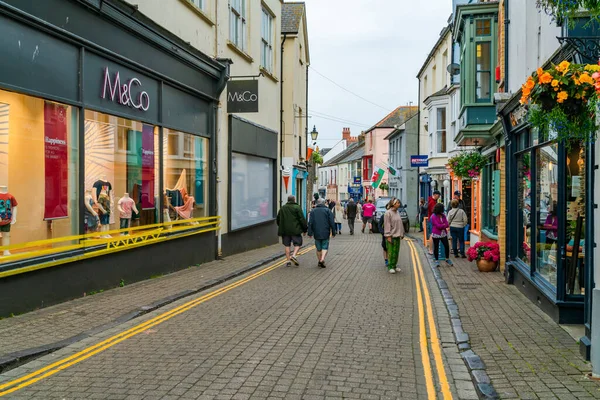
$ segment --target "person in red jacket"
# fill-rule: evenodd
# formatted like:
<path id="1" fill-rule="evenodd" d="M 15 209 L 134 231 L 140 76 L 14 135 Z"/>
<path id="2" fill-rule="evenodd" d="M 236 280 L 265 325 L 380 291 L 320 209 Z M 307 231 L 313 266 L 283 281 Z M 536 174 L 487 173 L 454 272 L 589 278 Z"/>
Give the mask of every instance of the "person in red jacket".
<path id="1" fill-rule="evenodd" d="M 440 191 L 435 190 L 429 198 L 428 201 L 428 212 L 427 233 L 429 254 L 433 254 L 433 242 L 431 237 L 432 231 L 431 216 L 433 215 L 434 209 L 441 195 Z"/>

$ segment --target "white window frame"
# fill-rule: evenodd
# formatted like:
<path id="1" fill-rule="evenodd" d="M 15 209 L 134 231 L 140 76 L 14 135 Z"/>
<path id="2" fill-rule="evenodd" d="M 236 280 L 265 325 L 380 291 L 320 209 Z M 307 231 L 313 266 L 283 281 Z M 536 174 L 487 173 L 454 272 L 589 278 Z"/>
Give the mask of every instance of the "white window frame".
<path id="1" fill-rule="evenodd" d="M 448 132 L 447 115 L 448 111 L 446 105 L 441 107 L 436 107 L 435 112 L 436 112 L 435 139 L 435 150 L 437 154 L 446 154 L 448 151 Z M 441 136 L 445 131 L 445 151 L 441 151 L 440 142 Z M 443 110 L 443 121 L 440 121 L 440 111 Z M 443 122 L 443 129 L 441 126 L 441 122 Z"/>
<path id="2" fill-rule="evenodd" d="M 263 6 L 262 8 L 261 23 L 261 67 L 262 67 L 269 72 L 272 73 L 274 68 L 273 46 L 274 40 L 274 20 L 275 18 L 269 10 Z"/>
<path id="3" fill-rule="evenodd" d="M 230 42 L 243 51 L 246 51 L 247 42 L 246 15 L 246 0 L 230 0 L 229 6 L 230 10 L 229 24 L 230 32 Z"/>
<path id="4" fill-rule="evenodd" d="M 205 12 L 206 0 L 190 0 L 194 6 L 195 6 L 199 9 Z"/>

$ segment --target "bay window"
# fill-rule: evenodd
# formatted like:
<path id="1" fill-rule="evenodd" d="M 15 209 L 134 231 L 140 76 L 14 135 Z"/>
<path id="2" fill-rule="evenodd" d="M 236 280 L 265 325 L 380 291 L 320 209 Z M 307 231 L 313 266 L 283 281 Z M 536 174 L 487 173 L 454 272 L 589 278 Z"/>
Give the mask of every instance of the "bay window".
<path id="1" fill-rule="evenodd" d="M 436 137 L 437 149 L 437 153 L 447 153 L 447 140 L 446 117 L 446 108 L 437 108 L 437 118 L 436 122 L 437 124 Z"/>

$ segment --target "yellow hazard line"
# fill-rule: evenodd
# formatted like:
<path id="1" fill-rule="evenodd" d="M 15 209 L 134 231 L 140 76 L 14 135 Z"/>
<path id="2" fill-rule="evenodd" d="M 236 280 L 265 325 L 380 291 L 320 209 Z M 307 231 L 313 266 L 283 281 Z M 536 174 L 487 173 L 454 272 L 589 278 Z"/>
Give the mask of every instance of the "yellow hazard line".
<path id="1" fill-rule="evenodd" d="M 411 249 L 411 255 L 413 262 L 413 268 L 415 275 L 415 283 L 417 292 L 421 339 L 421 350 L 425 374 L 427 390 L 429 399 L 435 399 L 437 395 L 433 386 L 433 380 L 428 349 L 428 343 L 425 328 L 425 316 L 423 310 L 422 294 L 425 301 L 431 348 L 435 363 L 437 374 L 441 388 L 441 392 L 444 400 L 452 400 L 453 398 L 449 385 L 447 375 L 444 367 L 440 340 L 434 318 L 432 304 L 430 294 L 423 270 L 423 266 L 417 250 L 412 241 L 408 240 L 408 244 Z"/>
<path id="2" fill-rule="evenodd" d="M 207 301 L 247 283 L 284 265 L 288 261 L 284 259 L 242 279 L 183 304 L 175 308 L 111 337 L 92 346 L 86 348 L 70 356 L 64 358 L 24 376 L 5 383 L 0 386 L 0 397 L 9 394 L 38 382 L 104 351 L 117 344 L 141 333 L 197 306 Z M 298 253 L 301 255 L 313 250 L 314 245 Z"/>

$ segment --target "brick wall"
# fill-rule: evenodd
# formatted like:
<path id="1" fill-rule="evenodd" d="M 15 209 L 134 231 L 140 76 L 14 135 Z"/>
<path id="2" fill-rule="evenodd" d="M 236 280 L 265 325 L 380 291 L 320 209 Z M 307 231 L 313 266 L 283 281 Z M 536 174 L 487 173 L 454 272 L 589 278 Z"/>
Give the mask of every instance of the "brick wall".
<path id="1" fill-rule="evenodd" d="M 498 228 L 498 241 L 500 248 L 500 268 L 502 272 L 504 272 L 506 260 L 506 147 L 502 147 L 500 150 L 500 166 L 499 164 L 500 172 L 500 214 Z"/>

